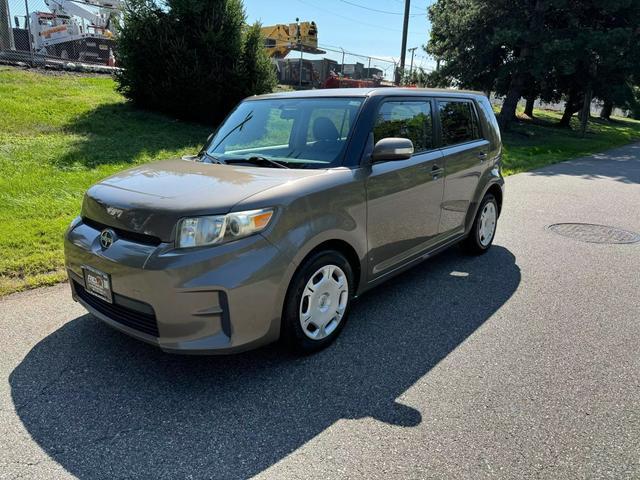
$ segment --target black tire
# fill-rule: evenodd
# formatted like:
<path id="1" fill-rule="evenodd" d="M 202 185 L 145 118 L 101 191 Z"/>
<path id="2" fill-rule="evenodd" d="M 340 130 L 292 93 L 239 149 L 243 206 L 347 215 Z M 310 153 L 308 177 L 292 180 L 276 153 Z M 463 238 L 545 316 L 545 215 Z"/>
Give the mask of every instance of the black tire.
<path id="1" fill-rule="evenodd" d="M 461 245 L 464 251 L 472 255 L 480 255 L 486 253 L 492 246 L 495 235 L 495 231 L 497 227 L 497 221 L 499 212 L 499 208 L 496 199 L 492 194 L 488 193 L 483 199 L 478 209 L 470 232 L 466 239 L 462 243 Z M 496 223 L 493 230 L 493 235 L 488 243 L 481 242 L 481 215 L 488 203 L 492 203 L 496 213 Z"/>
<path id="2" fill-rule="evenodd" d="M 282 320 L 282 338 L 288 348 L 299 354 L 309 354 L 320 350 L 331 344 L 338 336 L 344 327 L 347 320 L 354 292 L 355 286 L 352 267 L 348 261 L 341 253 L 331 250 L 326 250 L 314 254 L 305 261 L 298 270 L 290 283 L 284 306 Z M 300 320 L 301 300 L 307 284 L 314 275 L 324 266 L 335 265 L 343 271 L 346 277 L 348 288 L 348 296 L 345 310 L 338 324 L 332 332 L 324 338 L 316 340 L 309 337 L 303 330 Z"/>

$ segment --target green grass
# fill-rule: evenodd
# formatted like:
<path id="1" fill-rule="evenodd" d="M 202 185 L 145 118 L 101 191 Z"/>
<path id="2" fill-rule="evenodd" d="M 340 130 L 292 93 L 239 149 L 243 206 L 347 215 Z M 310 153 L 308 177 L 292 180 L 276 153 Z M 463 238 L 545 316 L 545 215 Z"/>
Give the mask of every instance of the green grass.
<path id="1" fill-rule="evenodd" d="M 503 158 L 503 172 L 508 175 L 525 171 L 566 160 L 598 152 L 640 140 L 640 121 L 628 119 L 616 118 L 609 122 L 598 119 L 591 119 L 586 134 L 584 138 L 579 131 L 579 122 L 577 118 L 572 118 L 572 129 L 563 129 L 555 126 L 562 115 L 556 112 L 535 110 L 534 115 L 534 120 L 519 115 L 520 121 L 516 123 L 511 131 L 503 134 L 504 151 Z"/>
<path id="2" fill-rule="evenodd" d="M 0 295 L 32 287 L 54 283 L 63 279 L 62 236 L 68 224 L 79 212 L 83 193 L 93 182 L 132 165 L 194 152 L 206 138 L 211 129 L 175 121 L 162 116 L 136 110 L 125 103 L 122 97 L 115 92 L 113 79 L 105 77 L 42 74 L 0 66 Z"/>
<path id="3" fill-rule="evenodd" d="M 62 236 L 68 224 L 79 212 L 83 193 L 91 184 L 113 173 L 133 165 L 195 152 L 212 129 L 180 122 L 131 108 L 115 90 L 115 84 L 110 78 L 81 76 L 66 74 L 45 74 L 0 66 L 0 295 L 28 288 L 54 283 L 64 279 L 62 245 Z M 597 121 L 591 124 L 586 138 L 582 138 L 577 132 L 559 129 L 547 124 L 557 120 L 557 114 L 537 111 L 538 120 L 518 123 L 513 132 L 504 136 L 505 146 L 504 164 L 506 173 L 514 173 L 621 145 L 640 138 L 640 122 L 621 120 L 610 123 Z"/>

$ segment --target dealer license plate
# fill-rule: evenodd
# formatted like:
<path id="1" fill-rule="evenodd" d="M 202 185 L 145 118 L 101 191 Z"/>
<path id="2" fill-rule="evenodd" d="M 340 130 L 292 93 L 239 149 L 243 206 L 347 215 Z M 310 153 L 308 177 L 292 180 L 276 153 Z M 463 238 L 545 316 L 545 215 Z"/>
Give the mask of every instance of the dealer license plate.
<path id="1" fill-rule="evenodd" d="M 92 267 L 84 266 L 82 267 L 84 275 L 86 291 L 91 294 L 101 299 L 110 303 L 113 303 L 112 295 L 111 284 L 109 275 Z"/>

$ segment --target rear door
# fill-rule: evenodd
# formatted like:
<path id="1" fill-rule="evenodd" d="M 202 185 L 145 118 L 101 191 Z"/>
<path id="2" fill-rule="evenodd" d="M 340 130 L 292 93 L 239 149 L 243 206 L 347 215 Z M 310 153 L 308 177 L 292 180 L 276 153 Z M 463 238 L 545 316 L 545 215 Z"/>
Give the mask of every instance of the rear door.
<path id="1" fill-rule="evenodd" d="M 379 105 L 373 130 L 373 144 L 384 138 L 399 137 L 411 139 L 414 145 L 414 155 L 406 160 L 381 162 L 373 164 L 367 182 L 367 222 L 369 257 L 369 278 L 373 279 L 405 263 L 432 244 L 438 233 L 440 218 L 440 207 L 444 188 L 442 154 L 437 148 L 433 118 L 434 103 L 431 99 L 411 97 L 406 99 L 392 98 L 385 100 Z"/>
<path id="2" fill-rule="evenodd" d="M 482 174 L 485 168 L 490 142 L 483 137 L 475 104 L 471 99 L 449 98 L 438 98 L 437 103 L 438 118 L 445 175 L 444 193 L 439 231 L 444 234 L 454 235 L 464 232 L 466 217 Z"/>

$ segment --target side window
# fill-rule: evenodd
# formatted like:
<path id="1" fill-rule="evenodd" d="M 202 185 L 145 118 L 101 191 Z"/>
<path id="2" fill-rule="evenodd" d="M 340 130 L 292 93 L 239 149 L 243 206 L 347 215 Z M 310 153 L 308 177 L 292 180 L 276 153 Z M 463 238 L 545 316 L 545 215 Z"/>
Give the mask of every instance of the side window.
<path id="1" fill-rule="evenodd" d="M 470 101 L 439 101 L 438 105 L 442 130 L 442 136 L 443 146 L 453 145 L 472 141 L 480 138 L 478 119 L 475 110 Z"/>
<path id="2" fill-rule="evenodd" d="M 413 142 L 415 154 L 434 148 L 431 105 L 430 101 L 386 101 L 380 107 L 373 130 L 374 142 L 391 137 L 409 138 Z"/>

